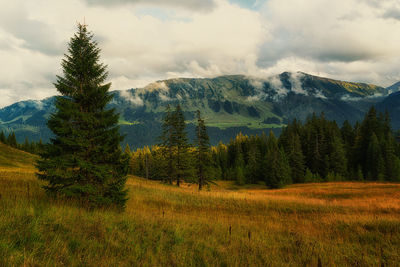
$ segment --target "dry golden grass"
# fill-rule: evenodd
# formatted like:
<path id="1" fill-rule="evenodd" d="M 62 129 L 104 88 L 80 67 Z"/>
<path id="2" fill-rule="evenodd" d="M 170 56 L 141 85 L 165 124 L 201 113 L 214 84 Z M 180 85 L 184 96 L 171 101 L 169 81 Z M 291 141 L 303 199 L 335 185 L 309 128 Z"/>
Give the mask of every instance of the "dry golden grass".
<path id="1" fill-rule="evenodd" d="M 220 182 L 201 192 L 193 185 L 184 184 L 181 188 L 130 176 L 127 183 L 130 198 L 125 213 L 118 213 L 108 210 L 89 211 L 74 204 L 50 199 L 44 193 L 34 175 L 34 168 L 30 165 L 23 167 L 0 167 L 0 266 L 205 266 L 317 266 L 319 261 L 323 266 L 400 266 L 400 185 L 387 183 L 355 183 L 349 182 L 295 185 L 279 190 L 269 190 L 259 186 L 237 187 L 229 182 Z"/>

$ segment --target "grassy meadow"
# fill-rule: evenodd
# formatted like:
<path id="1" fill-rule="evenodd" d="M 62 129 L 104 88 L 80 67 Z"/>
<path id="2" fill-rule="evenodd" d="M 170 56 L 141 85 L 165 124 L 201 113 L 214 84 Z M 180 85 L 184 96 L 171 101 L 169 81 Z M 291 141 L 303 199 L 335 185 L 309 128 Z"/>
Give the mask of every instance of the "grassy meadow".
<path id="1" fill-rule="evenodd" d="M 196 186 L 185 185 L 179 188 L 130 176 L 127 185 L 130 197 L 125 213 L 118 213 L 108 210 L 88 210 L 72 203 L 50 199 L 46 196 L 34 174 L 34 156 L 0 145 L 0 266 L 400 266 L 400 185 L 387 183 L 353 183 L 349 182 L 293 185 L 281 190 L 268 190 L 260 186 L 239 187 L 229 182 L 221 182 L 199 193 Z"/>

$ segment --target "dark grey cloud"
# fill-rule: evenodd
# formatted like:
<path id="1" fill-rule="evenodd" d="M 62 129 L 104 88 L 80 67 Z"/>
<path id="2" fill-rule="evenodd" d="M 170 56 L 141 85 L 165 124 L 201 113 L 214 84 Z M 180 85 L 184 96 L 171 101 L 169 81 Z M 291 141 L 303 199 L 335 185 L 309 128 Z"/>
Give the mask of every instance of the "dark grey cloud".
<path id="1" fill-rule="evenodd" d="M 390 9 L 385 12 L 384 11 L 383 17 L 385 18 L 389 18 L 393 19 L 400 20 L 400 8 L 392 8 L 394 9 Z"/>
<path id="2" fill-rule="evenodd" d="M 12 33 L 18 38 L 22 39 L 26 42 L 23 46 L 31 50 L 35 50 L 48 55 L 57 55 L 63 53 L 64 46 L 61 42 L 57 42 L 57 38 L 54 38 L 55 32 L 49 25 L 42 23 L 38 21 L 26 19 L 26 20 L 21 21 L 21 26 L 14 24 L 13 27 L 8 27 L 8 30 Z"/>
<path id="3" fill-rule="evenodd" d="M 325 40 L 324 38 L 318 39 L 317 36 L 305 36 L 302 38 L 295 38 L 296 33 L 286 33 L 288 38 L 281 39 L 277 38 L 268 42 L 264 43 L 261 47 L 258 60 L 258 65 L 261 67 L 270 67 L 276 63 L 279 59 L 290 57 L 297 57 L 321 63 L 339 62 L 348 63 L 365 60 L 373 60 L 380 57 L 380 52 L 368 47 L 363 47 L 363 43 L 358 45 L 346 40 L 340 40 L 336 39 L 330 40 Z"/>
<path id="4" fill-rule="evenodd" d="M 0 11 L 0 29 L 4 30 L 16 38 L 24 41 L 21 47 L 40 52 L 49 55 L 56 55 L 62 53 L 64 45 L 61 41 L 56 38 L 56 31 L 52 26 L 38 20 L 29 18 L 28 12 L 22 7 L 20 8 L 12 8 L 3 12 Z"/>
<path id="5" fill-rule="evenodd" d="M 268 0 L 262 12 L 266 25 L 270 26 L 270 40 L 261 46 L 258 62 L 259 66 L 271 66 L 281 59 L 289 57 L 296 57 L 320 63 L 328 64 L 332 62 L 350 63 L 362 61 L 374 61 L 393 56 L 397 56 L 396 39 L 387 35 L 391 29 L 396 29 L 395 25 L 381 19 L 382 13 L 386 11 L 387 16 L 400 17 L 400 10 L 388 8 L 394 6 L 394 0 L 366 0 L 362 1 L 356 0 L 335 1 L 325 0 Z"/>
<path id="6" fill-rule="evenodd" d="M 173 7 L 184 8 L 194 10 L 205 11 L 212 10 L 216 4 L 214 0 L 83 0 L 90 5 L 114 6 L 129 4 L 138 4 L 157 5 Z"/>

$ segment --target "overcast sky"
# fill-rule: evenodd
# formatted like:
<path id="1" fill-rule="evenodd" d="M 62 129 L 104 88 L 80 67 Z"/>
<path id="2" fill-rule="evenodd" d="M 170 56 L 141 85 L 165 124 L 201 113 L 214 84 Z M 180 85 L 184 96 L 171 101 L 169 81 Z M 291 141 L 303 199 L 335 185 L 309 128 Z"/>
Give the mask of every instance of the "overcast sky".
<path id="1" fill-rule="evenodd" d="M 0 107 L 25 99 L 39 99 L 56 94 L 54 87 L 55 75 L 60 73 L 60 62 L 66 50 L 69 39 L 76 30 L 76 23 L 86 21 L 102 49 L 102 61 L 108 64 L 113 91 L 143 86 L 155 80 L 177 77 L 211 77 L 227 74 L 248 74 L 254 76 L 265 77 L 285 71 L 297 71 L 344 80 L 366 82 L 386 86 L 400 80 L 400 0 L 188 0 L 14 0 L 10 1 L 0 0 Z"/>

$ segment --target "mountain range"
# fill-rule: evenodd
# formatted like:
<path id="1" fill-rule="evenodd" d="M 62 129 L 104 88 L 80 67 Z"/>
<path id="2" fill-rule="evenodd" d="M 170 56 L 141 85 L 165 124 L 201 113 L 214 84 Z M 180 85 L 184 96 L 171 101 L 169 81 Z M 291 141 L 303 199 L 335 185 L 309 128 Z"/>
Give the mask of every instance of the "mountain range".
<path id="1" fill-rule="evenodd" d="M 121 91 L 113 91 L 114 97 L 109 106 L 116 109 L 120 114 L 120 122 L 121 132 L 126 135 L 125 141 L 135 147 L 155 144 L 161 131 L 161 121 L 167 104 L 175 105 L 180 103 L 184 111 L 188 126 L 189 138 L 193 137 L 195 120 L 194 115 L 196 110 L 200 110 L 205 119 L 212 144 L 221 141 L 227 141 L 238 133 L 255 134 L 272 130 L 278 132 L 289 121 L 295 118 L 304 120 L 313 113 L 319 114 L 323 112 L 328 119 L 335 120 L 340 124 L 347 119 L 352 123 L 361 120 L 368 109 L 374 104 L 379 110 L 388 110 L 392 117 L 393 127 L 396 129 L 400 128 L 400 82 L 386 88 L 371 84 L 347 82 L 315 76 L 300 72 L 285 72 L 280 74 L 263 78 L 240 75 L 232 75 L 213 78 L 180 78 L 157 81 L 142 88 L 137 88 Z M 50 114 L 55 111 L 54 96 L 41 100 L 31 100 L 18 102 L 0 109 L 0 129 L 7 132 L 14 131 L 20 143 L 26 136 L 31 140 L 37 140 L 41 139 L 46 142 L 51 136 L 51 132 L 46 128 L 46 121 Z"/>

